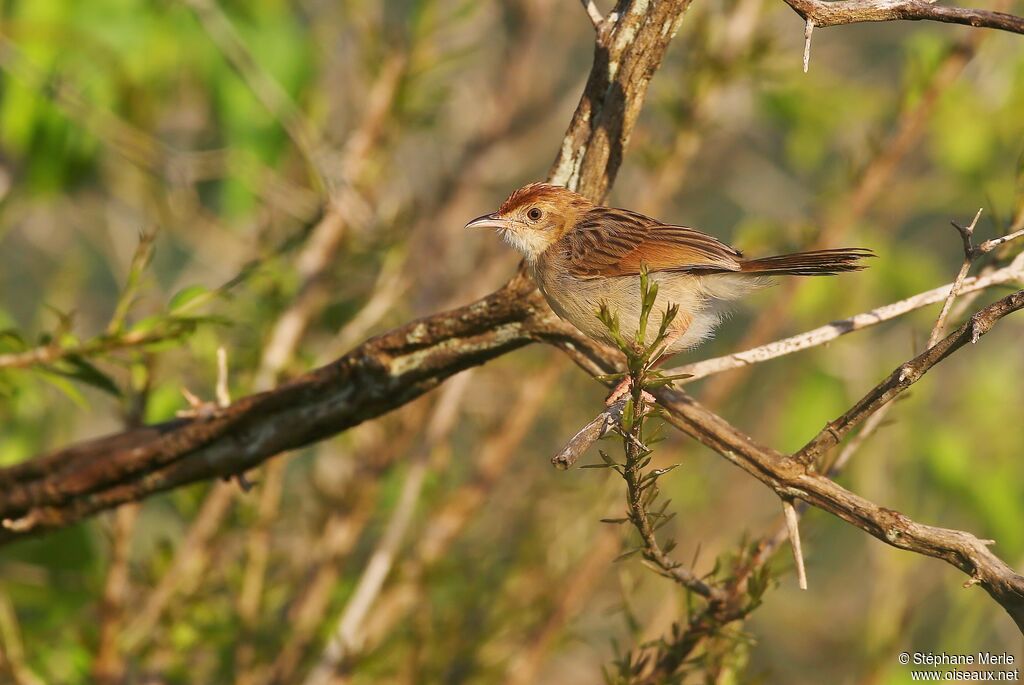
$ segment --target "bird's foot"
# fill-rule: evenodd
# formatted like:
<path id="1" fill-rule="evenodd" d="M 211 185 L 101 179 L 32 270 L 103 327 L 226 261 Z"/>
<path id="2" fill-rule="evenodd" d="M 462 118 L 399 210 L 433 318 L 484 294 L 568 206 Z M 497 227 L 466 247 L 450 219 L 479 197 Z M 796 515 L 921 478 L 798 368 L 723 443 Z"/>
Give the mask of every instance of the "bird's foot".
<path id="1" fill-rule="evenodd" d="M 611 407 L 625 397 L 632 390 L 632 378 L 627 375 L 619 382 L 605 400 L 605 405 Z M 657 401 L 652 395 L 646 391 L 642 391 L 641 396 L 646 403 L 653 404 Z"/>

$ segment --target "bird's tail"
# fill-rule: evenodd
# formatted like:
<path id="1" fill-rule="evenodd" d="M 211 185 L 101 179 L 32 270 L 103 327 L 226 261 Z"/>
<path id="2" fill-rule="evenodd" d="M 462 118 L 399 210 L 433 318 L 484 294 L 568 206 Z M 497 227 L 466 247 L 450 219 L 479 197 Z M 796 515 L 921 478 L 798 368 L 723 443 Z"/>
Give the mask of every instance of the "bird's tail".
<path id="1" fill-rule="evenodd" d="M 857 271 L 867 268 L 865 264 L 859 263 L 861 259 L 875 256 L 871 250 L 860 248 L 841 248 L 810 251 L 741 261 L 741 272 L 745 273 L 771 275 L 797 275 L 801 276 L 824 275 L 832 275 L 840 273 Z"/>

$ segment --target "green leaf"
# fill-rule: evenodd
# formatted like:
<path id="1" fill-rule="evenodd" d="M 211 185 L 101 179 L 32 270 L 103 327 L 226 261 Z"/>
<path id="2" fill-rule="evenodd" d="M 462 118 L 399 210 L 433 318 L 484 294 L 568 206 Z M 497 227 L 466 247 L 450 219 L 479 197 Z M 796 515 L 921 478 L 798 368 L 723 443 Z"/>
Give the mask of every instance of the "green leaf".
<path id="1" fill-rule="evenodd" d="M 622 379 L 629 374 L 623 373 L 614 373 L 612 374 L 604 374 L 593 377 L 600 382 L 608 382 L 617 381 Z"/>
<path id="2" fill-rule="evenodd" d="M 53 370 L 59 374 L 97 388 L 114 396 L 120 398 L 122 394 L 119 388 L 109 376 L 101 371 L 86 359 L 78 355 L 70 355 L 63 361 L 72 368 L 65 370 L 58 367 Z"/>
<path id="3" fill-rule="evenodd" d="M 168 311 L 172 313 L 178 313 L 185 309 L 192 303 L 200 299 L 211 295 L 211 291 L 203 285 L 191 285 L 177 292 L 171 299 L 168 304 Z"/>

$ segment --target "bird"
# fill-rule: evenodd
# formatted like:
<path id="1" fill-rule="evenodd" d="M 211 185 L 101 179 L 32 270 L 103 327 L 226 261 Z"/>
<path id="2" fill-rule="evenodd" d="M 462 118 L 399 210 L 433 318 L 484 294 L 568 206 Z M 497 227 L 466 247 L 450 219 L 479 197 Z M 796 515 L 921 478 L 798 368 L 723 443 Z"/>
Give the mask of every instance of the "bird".
<path id="1" fill-rule="evenodd" d="M 656 324 L 672 304 L 679 306 L 660 351 L 659 363 L 710 338 L 729 311 L 730 304 L 773 282 L 775 275 L 816 276 L 858 271 L 866 267 L 862 260 L 875 254 L 864 248 L 824 249 L 748 259 L 738 250 L 704 232 L 682 225 L 667 223 L 631 210 L 600 205 L 565 187 L 546 183 L 531 183 L 512 192 L 496 211 L 476 218 L 466 224 L 466 229 L 491 228 L 523 257 L 534 280 L 553 311 L 596 342 L 614 346 L 614 336 L 597 315 L 603 305 L 618 316 L 620 333 L 627 341 L 635 337 L 641 317 L 640 276 L 643 269 L 660 288 L 651 319 Z M 622 383 L 608 399 L 622 392 Z"/>

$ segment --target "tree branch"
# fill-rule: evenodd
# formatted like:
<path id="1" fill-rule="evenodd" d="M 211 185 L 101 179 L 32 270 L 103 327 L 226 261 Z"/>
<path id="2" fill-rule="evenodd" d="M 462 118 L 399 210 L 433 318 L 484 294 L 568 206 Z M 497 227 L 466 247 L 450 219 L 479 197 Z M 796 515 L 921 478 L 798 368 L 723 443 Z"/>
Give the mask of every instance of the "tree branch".
<path id="1" fill-rule="evenodd" d="M 824 27 L 855 23 L 901 20 L 925 20 L 966 25 L 975 27 L 996 29 L 1024 35 L 1024 18 L 1001 12 L 944 6 L 921 0 L 784 0 L 801 18 L 817 27 Z"/>

